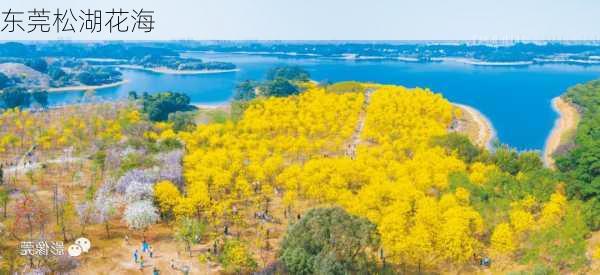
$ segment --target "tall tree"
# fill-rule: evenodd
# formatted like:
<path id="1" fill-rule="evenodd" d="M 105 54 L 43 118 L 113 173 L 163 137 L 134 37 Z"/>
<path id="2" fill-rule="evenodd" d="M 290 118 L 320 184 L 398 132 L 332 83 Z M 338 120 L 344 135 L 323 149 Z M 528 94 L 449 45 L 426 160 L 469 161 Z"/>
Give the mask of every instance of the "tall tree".
<path id="1" fill-rule="evenodd" d="M 46 91 L 33 91 L 31 94 L 35 102 L 36 102 L 45 108 L 48 104 L 48 92 Z"/>
<path id="2" fill-rule="evenodd" d="M 233 99 L 236 100 L 240 100 L 245 101 L 253 99 L 257 96 L 255 91 L 256 89 L 259 85 L 259 83 L 250 80 L 246 80 L 238 84 L 236 87 L 235 93 Z"/>
<path id="3" fill-rule="evenodd" d="M 289 271 L 294 274 L 337 274 L 360 273 L 370 273 L 373 263 L 371 257 L 373 251 L 378 251 L 379 237 L 375 225 L 364 219 L 346 213 L 342 208 L 319 208 L 310 210 L 307 214 L 289 228 L 282 242 L 279 258 Z"/>
<path id="4" fill-rule="evenodd" d="M 189 96 L 179 93 L 165 92 L 152 95 L 144 95 L 142 103 L 143 107 L 142 108 L 144 112 L 148 114 L 150 120 L 155 121 L 163 121 L 168 119 L 169 114 L 179 111 L 185 111 L 192 110 L 194 106 L 188 105 L 190 104 L 190 100 Z"/>
<path id="5" fill-rule="evenodd" d="M 280 67 L 275 67 L 271 69 L 267 72 L 267 76 L 266 76 L 268 80 L 283 79 L 295 81 L 306 81 L 310 80 L 310 75 L 307 71 L 302 68 L 298 66 L 278 66 Z"/>
<path id="6" fill-rule="evenodd" d="M 206 230 L 206 224 L 198 219 L 185 217 L 179 220 L 177 224 L 175 236 L 177 240 L 184 242 L 186 250 L 189 254 L 190 258 L 192 256 L 191 245 L 196 244 L 200 242 Z"/>
<path id="7" fill-rule="evenodd" d="M 123 218 L 130 228 L 137 230 L 141 230 L 143 236 L 146 230 L 150 225 L 154 224 L 159 221 L 159 216 L 158 211 L 152 204 L 152 202 L 146 200 L 142 200 L 131 203 L 127 205 L 124 213 Z"/>
<path id="8" fill-rule="evenodd" d="M 10 195 L 6 187 L 0 187 L 0 204 L 2 205 L 3 209 L 3 217 L 6 218 L 7 216 L 7 206 L 10 200 Z"/>
<path id="9" fill-rule="evenodd" d="M 25 107 L 29 107 L 31 97 L 30 93 L 26 92 L 24 88 L 18 87 L 12 87 L 4 89 L 0 93 L 0 100 L 3 104 L 5 108 Z"/>
<path id="10" fill-rule="evenodd" d="M 260 88 L 261 95 L 269 97 L 270 96 L 280 97 L 284 97 L 297 94 L 299 93 L 299 89 L 289 80 L 281 78 L 277 78 L 264 84 Z"/>

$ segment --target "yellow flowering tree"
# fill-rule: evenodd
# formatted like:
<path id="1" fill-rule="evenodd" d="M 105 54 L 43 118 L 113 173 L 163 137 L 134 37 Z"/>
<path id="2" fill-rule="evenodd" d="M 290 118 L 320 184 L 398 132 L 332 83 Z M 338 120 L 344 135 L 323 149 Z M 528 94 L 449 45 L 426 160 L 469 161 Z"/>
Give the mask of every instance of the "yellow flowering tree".
<path id="1" fill-rule="evenodd" d="M 181 195 L 178 189 L 172 182 L 168 181 L 162 181 L 155 184 L 154 189 L 154 195 L 159 205 L 160 209 L 163 214 L 171 214 L 174 208 L 178 203 L 181 197 Z"/>

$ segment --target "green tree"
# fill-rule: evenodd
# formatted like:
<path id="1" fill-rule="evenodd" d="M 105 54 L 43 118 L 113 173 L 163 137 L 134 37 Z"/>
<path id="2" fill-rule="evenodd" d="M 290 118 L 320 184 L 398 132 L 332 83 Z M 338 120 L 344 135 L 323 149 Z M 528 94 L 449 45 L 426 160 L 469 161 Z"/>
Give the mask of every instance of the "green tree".
<path id="1" fill-rule="evenodd" d="M 186 131 L 192 129 L 196 126 L 195 121 L 195 113 L 193 112 L 185 112 L 177 111 L 168 115 L 168 121 L 173 123 L 173 129 L 176 131 Z"/>
<path id="2" fill-rule="evenodd" d="M 444 148 L 449 153 L 456 152 L 460 158 L 469 163 L 473 162 L 481 153 L 482 150 L 476 146 L 470 141 L 468 137 L 463 134 L 452 132 L 446 135 L 438 137 L 434 137 L 431 142 L 433 146 L 440 146 Z"/>
<path id="3" fill-rule="evenodd" d="M 27 61 L 26 61 L 25 65 L 32 68 L 33 69 L 42 73 L 46 73 L 48 70 L 48 65 L 46 61 L 44 59 L 40 58 L 34 58 L 36 59 L 31 59 Z"/>
<path id="4" fill-rule="evenodd" d="M 310 74 L 305 70 L 298 66 L 281 66 L 270 69 L 267 73 L 267 79 L 270 80 L 282 79 L 294 81 L 302 81 L 302 82 L 310 80 Z"/>
<path id="5" fill-rule="evenodd" d="M 586 200 L 600 196 L 600 141 L 598 142 L 590 142 L 586 144 L 582 144 L 577 147 L 566 155 L 557 159 L 557 166 L 569 180 L 568 191 L 571 196 L 576 196 Z"/>
<path id="6" fill-rule="evenodd" d="M 255 89 L 260 85 L 256 82 L 251 80 L 247 80 L 238 84 L 236 87 L 235 93 L 233 97 L 234 100 L 250 100 L 255 98 L 256 96 Z"/>
<path id="7" fill-rule="evenodd" d="M 5 108 L 25 107 L 29 106 L 30 102 L 30 93 L 26 92 L 24 88 L 18 87 L 12 87 L 4 89 L 0 93 L 0 100 L 3 104 Z"/>
<path id="8" fill-rule="evenodd" d="M 94 198 L 96 194 L 97 189 L 95 185 L 95 184 L 92 183 L 86 187 L 85 190 L 85 197 L 86 201 L 92 201 Z"/>
<path id="9" fill-rule="evenodd" d="M 524 172 L 532 171 L 535 170 L 539 169 L 543 167 L 543 163 L 539 153 L 535 151 L 527 151 L 525 152 L 521 152 L 518 157 L 517 162 L 519 167 L 519 171 Z"/>
<path id="10" fill-rule="evenodd" d="M 299 89 L 290 81 L 286 79 L 280 78 L 275 79 L 264 84 L 260 87 L 261 95 L 268 97 L 270 96 L 279 97 L 284 97 L 292 95 L 295 95 L 299 93 Z"/>
<path id="11" fill-rule="evenodd" d="M 122 76 L 121 72 L 112 67 L 89 67 L 84 70 L 80 72 L 77 76 L 78 81 L 86 85 L 100 85 L 115 82 L 122 81 Z"/>
<path id="12" fill-rule="evenodd" d="M 67 75 L 60 67 L 52 66 L 48 69 L 48 75 L 53 79 L 51 80 L 60 81 L 67 77 Z"/>
<path id="13" fill-rule="evenodd" d="M 129 91 L 128 94 L 128 99 L 133 101 L 138 99 L 139 97 L 136 91 Z"/>
<path id="14" fill-rule="evenodd" d="M 600 229 L 600 198 L 592 198 L 584 203 L 584 205 L 582 208 L 582 214 L 587 225 L 590 229 L 595 231 L 599 229 Z"/>
<path id="15" fill-rule="evenodd" d="M 338 207 L 333 208 L 322 208 L 312 209 L 296 223 L 290 226 L 282 242 L 279 258 L 290 273 L 295 274 L 364 274 L 371 273 L 374 263 L 372 258 L 373 252 L 378 250 L 379 238 L 375 225 L 363 218 L 351 215 Z"/>
<path id="16" fill-rule="evenodd" d="M 493 156 L 493 159 L 496 165 L 502 170 L 509 173 L 514 175 L 519 172 L 519 165 L 518 158 L 519 156 L 516 150 L 506 145 L 498 145 Z"/>
<path id="17" fill-rule="evenodd" d="M 143 111 L 148 114 L 150 120 L 155 121 L 164 121 L 168 119 L 169 114 L 179 111 L 187 111 L 195 109 L 190 105 L 190 99 L 186 94 L 168 92 L 164 92 L 153 95 L 146 95 L 143 97 L 142 108 Z"/>
<path id="18" fill-rule="evenodd" d="M 179 220 L 177 224 L 175 236 L 177 240 L 182 241 L 185 245 L 186 250 L 189 254 L 190 258 L 192 256 L 191 251 L 191 245 L 199 243 L 204 234 L 206 230 L 206 224 L 198 219 L 194 218 L 184 217 Z"/>
<path id="19" fill-rule="evenodd" d="M 35 102 L 36 102 L 45 108 L 48 104 L 48 92 L 46 91 L 41 91 L 37 90 L 39 91 L 33 91 L 31 94 Z"/>
<path id="20" fill-rule="evenodd" d="M 2 205 L 3 209 L 3 217 L 6 218 L 7 216 L 7 206 L 10 200 L 10 195 L 6 187 L 0 187 L 0 204 Z"/>
<path id="21" fill-rule="evenodd" d="M 231 119 L 236 122 L 240 120 L 242 118 L 243 114 L 248 107 L 249 107 L 251 103 L 252 102 L 246 101 L 235 100 L 231 102 Z"/>
<path id="22" fill-rule="evenodd" d="M 552 267 L 556 270 L 560 270 L 564 272 L 577 270 L 587 263 L 586 252 L 586 235 L 589 231 L 581 214 L 582 206 L 579 201 L 569 203 L 566 214 L 560 223 L 549 228 L 541 230 L 529 237 L 526 246 L 528 248 L 523 256 L 525 261 L 541 264 Z"/>

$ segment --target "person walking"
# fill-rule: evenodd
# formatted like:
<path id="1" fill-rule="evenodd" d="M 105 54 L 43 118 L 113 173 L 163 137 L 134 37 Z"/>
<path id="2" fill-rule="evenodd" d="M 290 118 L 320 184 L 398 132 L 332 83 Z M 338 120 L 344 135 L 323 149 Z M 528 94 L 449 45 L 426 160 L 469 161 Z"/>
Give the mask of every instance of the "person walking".
<path id="1" fill-rule="evenodd" d="M 144 253 L 148 252 L 148 242 L 144 239 L 142 242 L 141 248 Z"/>
<path id="2" fill-rule="evenodd" d="M 144 265 L 144 260 L 143 256 L 140 256 L 140 270 L 143 271 Z"/>
<path id="3" fill-rule="evenodd" d="M 152 246 L 149 246 L 149 250 L 148 248 L 150 258 L 153 258 L 153 250 Z"/>
<path id="4" fill-rule="evenodd" d="M 136 248 L 133 254 L 134 262 L 137 263 L 138 263 L 138 258 L 139 256 L 138 251 Z"/>

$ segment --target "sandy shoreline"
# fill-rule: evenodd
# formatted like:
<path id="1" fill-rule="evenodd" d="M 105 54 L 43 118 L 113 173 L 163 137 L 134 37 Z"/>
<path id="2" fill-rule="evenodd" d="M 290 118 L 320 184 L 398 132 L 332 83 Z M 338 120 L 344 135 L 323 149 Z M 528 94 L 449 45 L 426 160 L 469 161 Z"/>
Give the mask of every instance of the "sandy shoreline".
<path id="1" fill-rule="evenodd" d="M 75 91 L 96 90 L 110 88 L 119 86 L 129 82 L 130 81 L 126 79 L 118 82 L 101 85 L 93 86 L 71 86 L 54 88 L 50 88 L 46 91 L 51 92 L 58 92 Z"/>
<path id="2" fill-rule="evenodd" d="M 467 122 L 471 121 L 476 124 L 477 130 L 476 137 L 473 138 L 476 145 L 482 146 L 488 149 L 492 149 L 492 141 L 496 138 L 496 133 L 490 120 L 481 113 L 476 109 L 470 106 L 462 104 L 452 103 L 456 106 L 460 108 L 467 117 L 463 118 L 468 121 Z"/>
<path id="3" fill-rule="evenodd" d="M 192 105 L 200 109 L 213 109 L 224 108 L 230 105 L 229 104 L 229 103 L 210 104 L 194 104 L 194 103 L 190 105 Z"/>
<path id="4" fill-rule="evenodd" d="M 216 74 L 223 73 L 236 72 L 240 69 L 222 70 L 175 70 L 164 67 L 148 68 L 140 66 L 130 65 L 120 65 L 117 67 L 128 69 L 147 71 L 158 73 L 166 74 L 187 75 L 210 74 Z"/>
<path id="5" fill-rule="evenodd" d="M 557 97 L 552 100 L 552 106 L 555 112 L 556 112 L 560 115 L 555 121 L 554 126 L 546 141 L 543 156 L 544 163 L 547 167 L 554 168 L 554 160 L 551 155 L 556 151 L 558 147 L 568 139 L 567 135 L 575 130 L 579 121 L 580 116 L 576 108 L 571 104 L 560 97 Z"/>

